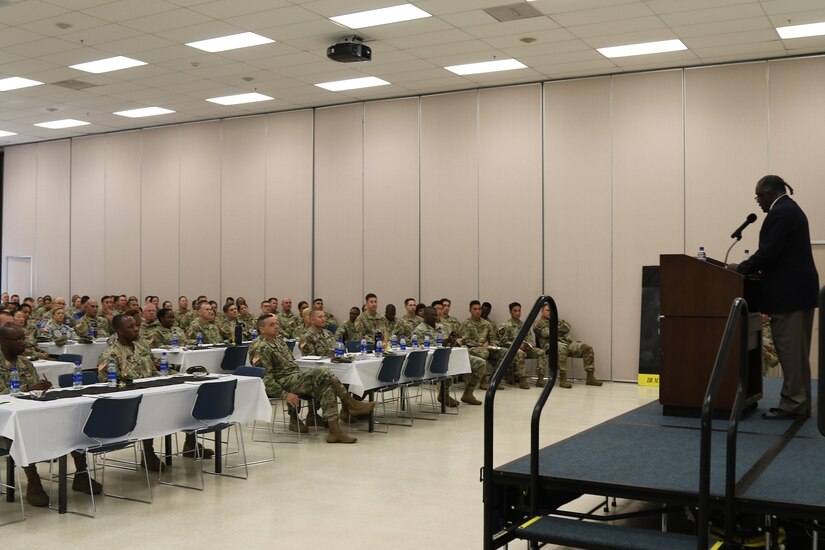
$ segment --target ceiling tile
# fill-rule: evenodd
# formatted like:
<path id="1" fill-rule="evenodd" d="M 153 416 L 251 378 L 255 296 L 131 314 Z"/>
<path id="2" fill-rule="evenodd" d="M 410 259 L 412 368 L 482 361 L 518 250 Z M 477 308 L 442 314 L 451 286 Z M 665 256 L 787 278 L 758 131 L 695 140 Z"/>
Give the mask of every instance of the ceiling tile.
<path id="1" fill-rule="evenodd" d="M 614 22 L 619 26 L 623 20 L 655 15 L 643 2 L 634 2 L 606 7 L 554 14 L 552 15 L 552 19 L 561 25 L 568 27 L 593 24 L 607 22 Z"/>

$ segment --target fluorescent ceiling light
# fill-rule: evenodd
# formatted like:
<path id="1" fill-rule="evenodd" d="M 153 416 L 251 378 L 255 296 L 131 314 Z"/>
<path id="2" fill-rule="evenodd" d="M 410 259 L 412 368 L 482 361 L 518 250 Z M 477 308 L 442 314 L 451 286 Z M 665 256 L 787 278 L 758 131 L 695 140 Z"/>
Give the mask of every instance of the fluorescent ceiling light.
<path id="1" fill-rule="evenodd" d="M 207 101 L 223 105 L 233 105 L 263 101 L 272 100 L 272 97 L 258 93 L 244 93 L 246 94 L 241 94 L 226 96 L 211 98 L 207 99 Z"/>
<path id="2" fill-rule="evenodd" d="M 83 121 L 72 119 L 64 119 L 62 120 L 58 120 L 34 124 L 36 126 L 52 129 L 60 129 L 73 127 L 78 126 L 87 125 L 91 123 Z"/>
<path id="3" fill-rule="evenodd" d="M 195 48 L 212 53 L 237 49 L 276 42 L 274 40 L 251 32 L 242 33 L 209 39 L 187 43 L 186 45 Z"/>
<path id="4" fill-rule="evenodd" d="M 818 23 L 804 24 L 789 26 L 779 27 L 776 29 L 779 35 L 783 39 L 787 39 L 825 35 L 825 22 L 820 22 Z"/>
<path id="5" fill-rule="evenodd" d="M 174 113 L 175 111 L 164 108 L 156 107 L 146 107 L 144 108 L 140 108 L 116 112 L 112 114 L 126 117 L 137 118 L 153 116 Z"/>
<path id="6" fill-rule="evenodd" d="M 17 134 L 13 132 L 5 131 L 0 130 L 0 137 L 5 137 L 17 135 Z"/>
<path id="7" fill-rule="evenodd" d="M 431 17 L 431 14 L 409 3 L 385 8 L 376 9 L 338 16 L 330 17 L 331 20 L 345 26 L 353 29 L 357 29 L 392 23 Z"/>
<path id="8" fill-rule="evenodd" d="M 631 56 L 644 55 L 685 50 L 688 48 L 678 39 L 669 40 L 653 42 L 633 44 L 613 47 L 597 48 L 597 51 L 608 58 L 617 58 Z"/>
<path id="9" fill-rule="evenodd" d="M 138 60 L 122 56 L 118 56 L 110 58 L 73 65 L 69 67 L 90 73 L 99 74 L 139 66 L 146 65 L 146 63 Z"/>
<path id="10" fill-rule="evenodd" d="M 44 83 L 20 77 L 8 77 L 10 78 L 0 79 L 0 91 L 7 91 L 29 87 L 34 86 L 41 85 Z"/>
<path id="11" fill-rule="evenodd" d="M 364 78 L 359 78 L 336 81 L 314 84 L 317 86 L 332 91 L 340 91 L 363 88 L 378 86 L 389 85 L 389 82 L 376 77 L 362 77 Z"/>
<path id="12" fill-rule="evenodd" d="M 498 60 L 458 65 L 443 67 L 446 69 L 458 75 L 467 75 L 494 72 L 526 68 L 526 65 L 514 59 L 504 59 Z"/>

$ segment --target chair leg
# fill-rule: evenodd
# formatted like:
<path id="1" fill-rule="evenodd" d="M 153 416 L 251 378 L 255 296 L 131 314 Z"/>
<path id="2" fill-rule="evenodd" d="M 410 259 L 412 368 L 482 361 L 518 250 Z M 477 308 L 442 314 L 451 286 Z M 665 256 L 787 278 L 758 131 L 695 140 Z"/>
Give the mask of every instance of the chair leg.
<path id="1" fill-rule="evenodd" d="M 0 487 L 4 488 L 8 495 L 19 498 L 21 509 L 21 514 L 20 518 L 0 523 L 0 527 L 24 521 L 26 518 L 24 505 L 25 495 L 21 492 L 19 480 L 21 479 L 21 471 L 10 456 L 6 455 L 7 466 L 6 470 L 7 474 L 7 478 L 5 483 L 0 482 Z"/>

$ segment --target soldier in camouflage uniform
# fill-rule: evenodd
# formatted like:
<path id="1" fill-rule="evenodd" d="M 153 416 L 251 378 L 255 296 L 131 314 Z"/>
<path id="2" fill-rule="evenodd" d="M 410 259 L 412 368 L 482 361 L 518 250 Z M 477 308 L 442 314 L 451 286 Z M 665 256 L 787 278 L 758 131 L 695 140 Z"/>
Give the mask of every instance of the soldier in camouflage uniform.
<path id="1" fill-rule="evenodd" d="M 352 307 L 349 312 L 349 320 L 341 325 L 338 326 L 335 335 L 336 340 L 340 340 L 343 342 L 359 340 L 356 330 L 355 321 L 360 314 L 360 311 L 358 307 Z"/>
<path id="2" fill-rule="evenodd" d="M 305 337 L 310 328 L 311 324 L 310 319 L 310 315 L 312 311 L 309 307 L 305 307 L 305 308 L 301 310 L 300 319 L 301 317 L 301 326 L 293 331 L 292 338 L 298 342 L 303 341 Z"/>
<path id="3" fill-rule="evenodd" d="M 536 387 L 545 387 L 546 365 L 546 352 L 536 347 L 534 332 L 530 329 L 516 354 L 514 362 L 516 375 L 521 389 L 529 389 L 525 374 L 525 359 L 529 357 L 537 360 L 537 374 Z M 524 324 L 520 319 L 521 313 L 521 306 L 517 301 L 508 305 L 511 318 L 502 325 L 499 330 L 499 337 L 502 347 L 510 347 Z"/>
<path id="4" fill-rule="evenodd" d="M 299 345 L 303 355 L 310 355 L 330 357 L 334 356 L 335 338 L 325 327 L 327 325 L 325 313 L 321 310 L 315 310 L 310 313 L 310 327 L 304 332 L 304 336 Z"/>
<path id="5" fill-rule="evenodd" d="M 160 326 L 160 324 L 157 318 L 157 307 L 149 301 L 144 307 L 142 313 L 142 322 L 140 326 L 140 337 L 144 342 L 148 342 L 150 333 L 157 331 Z"/>
<path id="6" fill-rule="evenodd" d="M 571 325 L 563 319 L 558 322 L 558 352 L 559 386 L 563 388 L 571 388 L 572 384 L 568 381 L 566 368 L 568 357 L 582 358 L 584 362 L 584 367 L 587 374 L 586 385 L 601 386 L 602 382 L 596 379 L 594 373 L 594 353 L 592 347 L 579 341 L 573 341 L 569 336 Z M 536 335 L 538 344 L 546 352 L 549 348 L 551 314 L 549 305 L 545 305 L 542 310 L 542 317 L 534 326 L 534 331 Z"/>
<path id="7" fill-rule="evenodd" d="M 781 365 L 774 345 L 770 323 L 770 316 L 763 313 L 761 317 L 762 319 L 762 368 L 763 376 L 767 373 L 769 369 L 774 368 Z"/>
<path id="8" fill-rule="evenodd" d="M 93 330 L 94 337 L 109 337 L 109 323 L 104 317 L 98 316 L 98 306 L 97 301 L 90 299 L 84 304 L 84 315 L 75 323 L 75 332 L 80 342 L 91 342 L 89 336 L 90 325 Z"/>
<path id="9" fill-rule="evenodd" d="M 472 405 L 480 405 L 482 402 L 475 398 L 474 394 L 474 390 L 478 385 L 486 370 L 486 362 L 478 357 L 470 356 L 471 374 L 466 375 L 465 383 L 465 391 L 461 398 L 462 402 Z M 435 341 L 439 329 L 442 333 L 442 338 L 445 333 L 445 329 L 441 324 L 437 322 L 437 312 L 433 306 L 424 309 L 424 320 L 415 328 L 414 333 L 419 342 L 423 342 L 427 334 L 430 334 L 431 341 Z M 446 380 L 447 389 L 442 393 L 447 396 L 447 405 L 450 407 L 458 407 L 458 402 L 449 395 L 449 388 L 452 382 L 451 380 Z M 442 399 L 441 382 L 439 384 L 438 399 L 440 403 Z"/>
<path id="10" fill-rule="evenodd" d="M 65 310 L 61 308 L 53 308 L 51 317 L 41 331 L 41 335 L 53 341 L 58 345 L 64 345 L 68 339 L 74 338 L 74 331 L 65 324 L 66 319 Z"/>
<path id="11" fill-rule="evenodd" d="M 256 327 L 257 319 L 250 313 L 248 304 L 244 301 L 242 303 L 240 299 L 236 303 L 238 310 L 238 319 L 246 326 L 248 331 L 251 333 L 251 330 Z"/>
<path id="12" fill-rule="evenodd" d="M 179 344 L 181 343 L 182 335 L 179 328 L 175 326 L 175 320 L 174 313 L 171 309 L 163 308 L 158 312 L 157 325 L 145 330 L 145 327 L 141 327 L 141 337 L 150 348 L 158 348 L 172 345 L 173 331 L 177 332 Z"/>
<path id="13" fill-rule="evenodd" d="M 189 323 L 193 320 L 193 313 L 189 308 L 189 302 L 187 296 L 179 296 L 179 309 L 175 311 L 176 324 L 185 332 L 188 328 Z"/>
<path id="14" fill-rule="evenodd" d="M 298 366 L 283 339 L 279 338 L 280 326 L 277 317 L 273 315 L 262 315 L 257 322 L 261 343 L 256 346 L 253 364 L 265 368 L 264 383 L 269 396 L 283 399 L 296 408 L 299 403 L 298 394 L 311 394 L 320 403 L 329 428 L 327 443 L 355 443 L 357 439 L 343 432 L 340 427 L 336 396 L 340 399 L 351 415 L 368 414 L 374 407 L 376 403 L 358 402 L 352 398 L 335 375 L 327 367 L 319 367 L 302 372 Z"/>
<path id="15" fill-rule="evenodd" d="M 477 300 L 471 300 L 470 305 L 470 317 L 463 322 L 460 328 L 460 339 L 463 345 L 469 348 L 469 355 L 487 361 L 487 373 L 491 374 L 501 356 L 500 350 L 488 348 L 498 346 L 497 332 L 489 321 L 481 318 L 481 303 Z M 481 389 L 486 389 L 487 384 L 482 382 Z M 503 385 L 498 387 L 503 390 Z"/>
<path id="16" fill-rule="evenodd" d="M 186 334 L 187 338 L 190 342 L 196 342 L 198 333 L 200 333 L 204 344 L 215 344 L 222 343 L 223 339 L 218 326 L 214 323 L 215 313 L 207 300 L 198 305 L 197 313 L 198 317 L 190 323 Z"/>
<path id="17" fill-rule="evenodd" d="M 292 301 L 290 297 L 285 297 L 281 300 L 282 312 L 276 313 L 281 327 L 281 333 L 283 337 L 289 339 L 293 338 L 302 331 L 303 325 L 303 321 L 301 317 L 292 312 Z"/>
<path id="18" fill-rule="evenodd" d="M 453 339 L 457 339 L 459 336 L 461 322 L 457 318 L 449 315 L 452 301 L 447 298 L 441 298 L 442 310 L 442 316 L 440 320 L 441 324 L 445 327 L 445 332 L 444 336 L 445 340 L 450 338 L 451 334 Z"/>
<path id="19" fill-rule="evenodd" d="M 28 307 L 25 303 L 13 316 L 13 323 L 24 331 L 24 352 L 27 357 L 38 359 L 45 359 L 49 355 L 37 345 L 37 340 L 38 330 L 35 326 L 32 330 L 27 327 L 25 311 Z"/>
<path id="20" fill-rule="evenodd" d="M 365 311 L 356 319 L 355 324 L 357 339 L 365 338 L 368 344 L 375 344 L 375 336 L 376 332 L 381 332 L 382 341 L 386 342 L 388 337 L 388 326 L 386 318 L 382 315 L 377 313 L 378 304 L 377 295 L 370 293 L 365 296 L 366 307 Z"/>
<path id="21" fill-rule="evenodd" d="M 137 379 L 157 376 L 161 373 L 157 370 L 158 362 L 154 358 L 150 349 L 140 339 L 140 331 L 134 316 L 127 314 L 118 314 L 113 319 L 113 323 L 116 333 L 116 338 L 98 358 L 97 365 L 99 380 L 106 381 L 108 364 L 113 360 L 117 369 L 119 379 Z M 151 471 L 160 471 L 163 467 L 154 450 L 152 438 L 142 441 L 146 457 L 144 467 Z M 194 434 L 186 434 L 183 455 L 191 458 L 195 458 L 195 446 L 196 442 Z M 210 449 L 204 449 L 200 456 L 207 458 L 214 456 L 214 452 Z"/>
<path id="22" fill-rule="evenodd" d="M 415 299 L 411 298 L 407 298 L 404 303 L 406 312 L 403 316 L 396 321 L 396 325 L 393 329 L 397 335 L 399 342 L 403 336 L 407 343 L 411 342 L 413 332 L 423 320 L 422 318 L 415 315 L 415 311 L 417 304 Z"/>
<path id="23" fill-rule="evenodd" d="M 313 300 L 312 309 L 324 312 L 327 324 L 325 328 L 331 332 L 337 330 L 339 323 L 336 317 L 331 313 L 325 310 L 323 300 L 322 298 L 316 298 Z"/>
<path id="24" fill-rule="evenodd" d="M 50 311 L 52 307 L 52 297 L 49 295 L 45 295 L 43 298 L 43 305 L 39 306 L 33 310 L 32 315 L 34 319 L 38 321 L 42 319 L 46 312 Z"/>
<path id="25" fill-rule="evenodd" d="M 242 342 L 235 342 L 236 330 L 237 323 L 241 323 L 241 335 L 242 341 L 251 339 L 251 329 L 253 325 L 247 324 L 240 320 L 238 309 L 234 303 L 224 305 L 224 319 L 219 325 L 220 333 L 224 341 L 237 344 Z"/>

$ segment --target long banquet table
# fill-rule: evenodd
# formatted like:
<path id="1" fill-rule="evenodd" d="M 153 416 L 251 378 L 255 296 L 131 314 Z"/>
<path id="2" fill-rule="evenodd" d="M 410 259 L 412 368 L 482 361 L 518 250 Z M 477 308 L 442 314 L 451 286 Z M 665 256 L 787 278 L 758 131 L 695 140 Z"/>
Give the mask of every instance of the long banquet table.
<path id="1" fill-rule="evenodd" d="M 101 338 L 92 343 L 80 343 L 78 342 L 68 343 L 62 346 L 55 345 L 54 342 L 44 342 L 38 343 L 38 346 L 50 355 L 57 356 L 64 354 L 78 354 L 83 357 L 82 366 L 83 369 L 92 369 L 97 367 L 97 359 L 108 348 L 107 339 Z"/>

